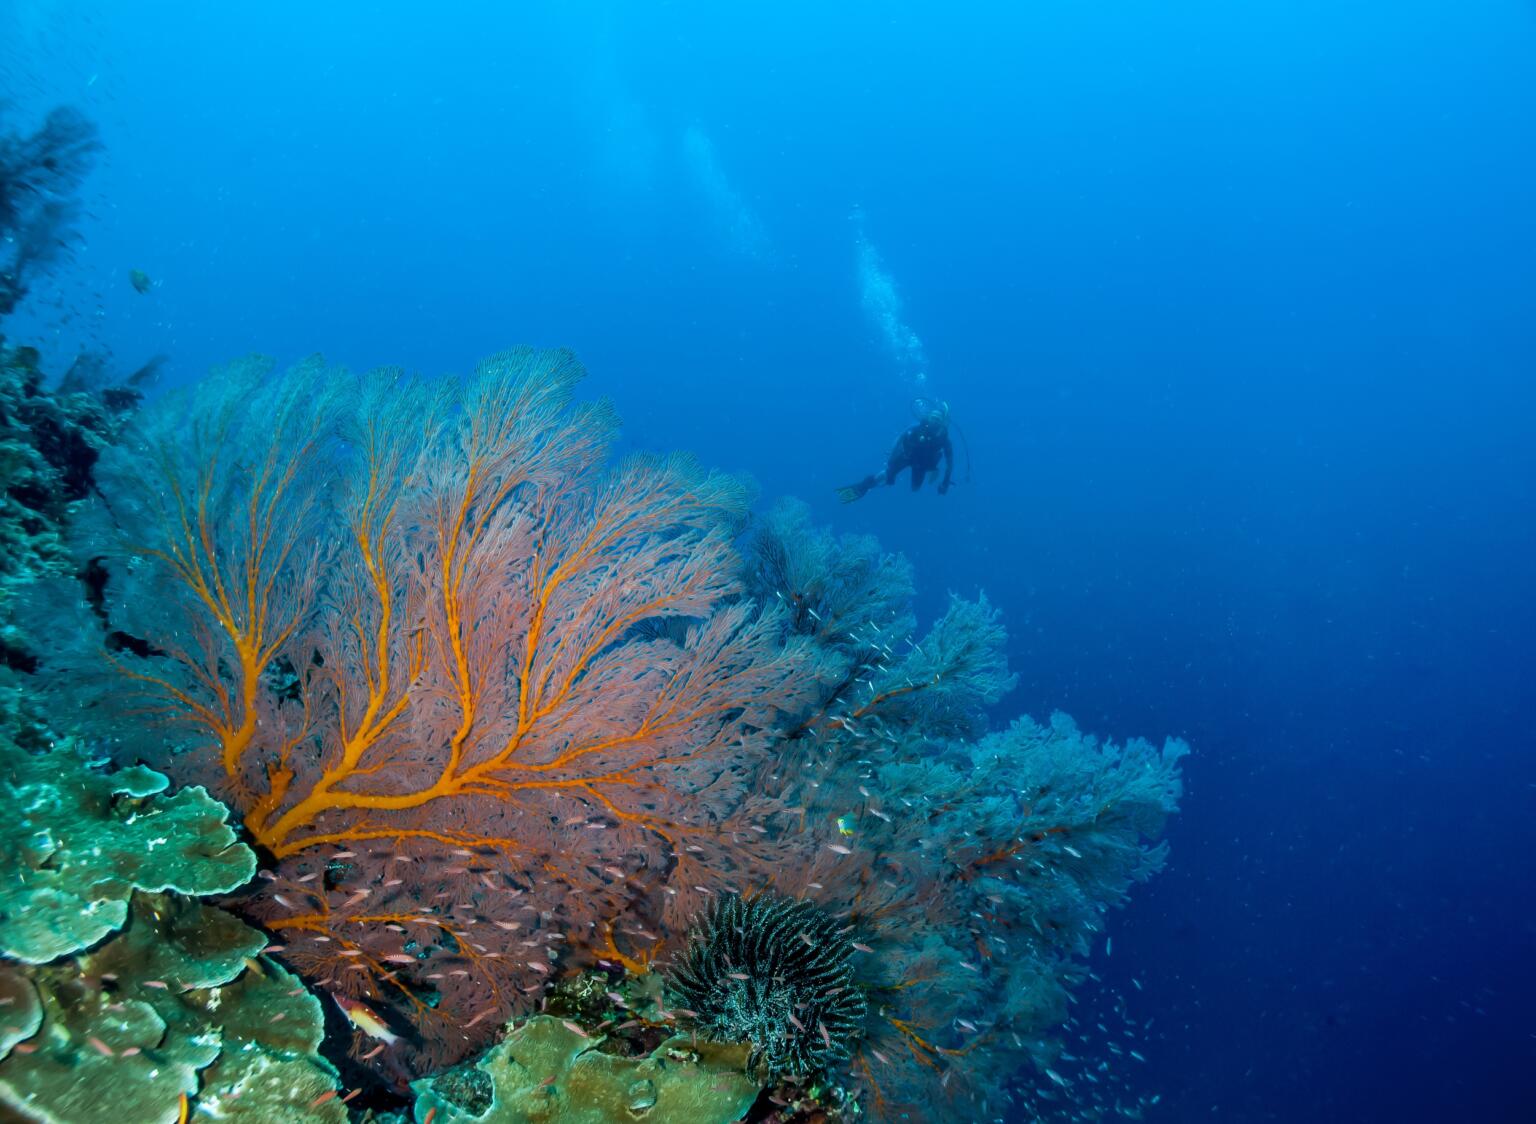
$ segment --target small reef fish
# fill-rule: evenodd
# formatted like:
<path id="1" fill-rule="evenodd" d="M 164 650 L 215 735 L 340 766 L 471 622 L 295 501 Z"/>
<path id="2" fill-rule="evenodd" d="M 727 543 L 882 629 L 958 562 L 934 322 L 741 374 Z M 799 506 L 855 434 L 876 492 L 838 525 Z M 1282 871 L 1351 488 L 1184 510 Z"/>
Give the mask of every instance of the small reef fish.
<path id="1" fill-rule="evenodd" d="M 836 823 L 839 834 L 843 836 L 851 836 L 855 834 L 855 818 L 851 813 L 839 816 Z"/>
<path id="2" fill-rule="evenodd" d="M 335 1003 L 349 1021 L 366 1035 L 378 1039 L 386 1045 L 392 1046 L 399 1041 L 399 1036 L 392 1032 L 380 1017 L 370 1008 L 361 1002 L 342 995 L 332 993 Z"/>

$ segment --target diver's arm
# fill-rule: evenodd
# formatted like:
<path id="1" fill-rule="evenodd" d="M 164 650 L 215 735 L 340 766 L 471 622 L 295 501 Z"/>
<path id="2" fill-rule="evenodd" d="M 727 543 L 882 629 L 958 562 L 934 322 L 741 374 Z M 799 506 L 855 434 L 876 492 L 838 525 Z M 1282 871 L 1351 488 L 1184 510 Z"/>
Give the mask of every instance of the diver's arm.
<path id="1" fill-rule="evenodd" d="M 954 461 L 954 456 L 952 442 L 946 433 L 941 452 L 945 463 L 944 475 L 938 489 L 941 494 L 946 493 L 951 486 Z"/>

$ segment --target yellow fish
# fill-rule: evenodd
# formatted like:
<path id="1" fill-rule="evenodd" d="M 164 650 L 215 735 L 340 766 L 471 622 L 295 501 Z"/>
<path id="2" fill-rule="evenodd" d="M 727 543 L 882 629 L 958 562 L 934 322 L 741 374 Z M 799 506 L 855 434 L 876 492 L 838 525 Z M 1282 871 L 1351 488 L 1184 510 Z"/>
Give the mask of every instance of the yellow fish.
<path id="1" fill-rule="evenodd" d="M 390 1031 L 382 1019 L 370 1008 L 362 1002 L 340 995 L 332 995 L 337 1005 L 350 1022 L 365 1034 L 392 1046 L 399 1040 L 399 1036 Z"/>

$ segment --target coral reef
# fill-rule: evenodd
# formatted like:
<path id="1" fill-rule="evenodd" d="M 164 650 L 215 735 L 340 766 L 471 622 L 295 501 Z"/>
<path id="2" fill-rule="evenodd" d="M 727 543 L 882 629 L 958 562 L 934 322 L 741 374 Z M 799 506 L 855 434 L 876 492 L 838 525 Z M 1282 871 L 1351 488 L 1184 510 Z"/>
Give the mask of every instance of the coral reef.
<path id="1" fill-rule="evenodd" d="M 54 264 L 68 246 L 80 208 L 75 193 L 92 166 L 99 144 L 96 127 L 76 110 L 64 106 L 51 111 L 37 131 L 26 135 L 7 132 L 0 135 L 0 253 L 0 318 L 8 315 L 25 296 L 36 277 Z"/>
<path id="2" fill-rule="evenodd" d="M 120 386 L 107 386 L 100 378 L 89 381 L 77 377 L 52 390 L 46 388 L 33 349 L 0 347 L 0 481 L 0 576 L 13 580 L 32 574 L 68 571 L 74 564 L 62 535 L 70 510 L 92 490 L 94 467 L 102 449 L 114 439 L 139 398 L 137 387 L 151 371 L 147 368 Z"/>
<path id="3" fill-rule="evenodd" d="M 93 562 L 85 598 L 74 575 L 30 580 L 19 622 L 53 642 L 16 676 L 45 713 L 70 715 L 119 761 L 143 761 L 196 788 L 164 796 L 165 778 L 145 767 L 105 775 L 70 745 L 56 756 L 81 775 L 68 794 L 47 792 L 46 765 L 9 745 L 29 821 L 0 838 L 33 866 L 21 885 L 42 907 L 5 935 L 48 964 L 0 970 L 11 1090 L 29 1066 L 85 1064 L 164 1056 L 153 1091 L 291 1114 L 299 1099 L 340 1110 L 316 1015 L 294 1012 L 297 1039 L 245 1038 L 241 1049 L 208 1052 L 211 1019 L 236 1019 L 283 962 L 351 1008 L 353 1055 L 391 1086 L 471 1056 L 498 1036 L 509 1014 L 548 1007 L 481 1059 L 418 1085 L 417 1119 L 733 1119 L 770 1082 L 758 1113 L 772 1119 L 961 1119 L 1017 1112 L 1100 1115 L 1137 1098 L 1060 1038 L 1107 913 L 1165 860 L 1159 837 L 1179 798 L 1183 743 L 1098 742 L 1060 715 L 988 733 L 988 710 L 1013 686 L 999 614 L 985 597 L 954 599 L 925 632 L 917 631 L 910 568 L 870 540 L 817 530 L 800 505 L 782 504 L 746 530 L 742 487 L 676 458 L 602 463 L 612 420 L 605 406 L 572 404 L 579 367 L 564 353 L 517 351 L 493 358 L 462 384 L 340 372 L 316 360 L 282 373 L 243 363 L 142 413 L 92 469 L 92 496 L 67 512 L 74 565 Z M 251 872 L 213 797 L 235 806 L 266 870 L 227 902 L 281 942 L 257 960 L 264 938 L 229 916 L 152 892 L 231 890 Z M 125 941 L 161 941 L 172 960 L 205 930 L 225 967 L 162 996 L 137 968 L 177 975 L 153 956 L 107 954 Z M 51 812 L 116 826 L 90 865 L 37 827 Z M 227 877 L 188 882 L 161 869 L 181 855 L 193 869 L 228 860 Z M 200 992 L 216 997 L 202 1016 L 185 1009 Z M 671 962 L 664 1000 L 657 957 Z M 283 997 L 314 1003 L 295 983 Z"/>
<path id="4" fill-rule="evenodd" d="M 539 1015 L 512 1029 L 509 1035 L 472 1068 L 416 1082 L 415 1121 L 437 1124 L 560 1122 L 564 1124 L 613 1124 L 620 1121 L 646 1121 L 652 1124 L 727 1124 L 743 1117 L 759 1093 L 759 1085 L 745 1074 L 746 1047 L 696 1042 L 683 1035 L 670 1037 L 644 1057 L 624 1057 L 603 1052 L 604 1038 L 587 1034 L 573 1022 Z"/>
<path id="5" fill-rule="evenodd" d="M 666 975 L 677 1004 L 692 1011 L 692 1024 L 713 1041 L 752 1042 L 751 1066 L 774 1078 L 785 1076 L 805 1077 L 830 1071 L 850 1057 L 850 1044 L 861 1031 L 866 1009 L 864 994 L 854 985 L 854 949 L 837 922 L 808 901 L 763 894 L 748 898 L 729 893 L 716 899 L 696 921 L 685 950 Z"/>
<path id="6" fill-rule="evenodd" d="M 906 635 L 916 626 L 909 606 L 915 590 L 911 565 L 899 556 L 883 552 L 872 536 L 837 536 L 813 526 L 808 507 L 798 500 L 781 499 L 749 529 L 744 542 L 744 586 L 759 603 L 783 605 L 786 632 L 813 639 L 824 653 L 841 657 L 824 663 L 824 673 L 830 681 L 843 682 L 866 664 L 876 664 L 883 653 L 876 642 L 881 634 Z"/>
<path id="7" fill-rule="evenodd" d="M 491 359 L 466 381 L 429 383 L 385 371 L 357 378 L 313 362 L 279 375 L 262 363 L 239 365 L 142 413 L 129 440 L 104 455 L 94 522 L 82 521 L 81 556 L 105 559 L 104 613 L 137 643 L 107 654 L 123 691 L 88 708 L 123 758 L 144 759 L 229 801 L 277 868 L 239 907 L 287 941 L 287 960 L 334 991 L 382 1005 L 385 1022 L 414 1019 L 426 1037 L 406 1036 L 387 1056 L 408 1071 L 466 1056 L 576 951 L 640 963 L 653 925 L 680 932 L 708 886 L 755 864 L 752 842 L 721 831 L 785 713 L 803 711 L 814 687 L 805 644 L 740 597 L 731 538 L 745 516 L 743 487 L 679 458 L 632 458 L 609 468 L 601 463 L 613 422 L 607 406 L 571 404 L 581 369 L 567 353 L 520 350 Z"/>

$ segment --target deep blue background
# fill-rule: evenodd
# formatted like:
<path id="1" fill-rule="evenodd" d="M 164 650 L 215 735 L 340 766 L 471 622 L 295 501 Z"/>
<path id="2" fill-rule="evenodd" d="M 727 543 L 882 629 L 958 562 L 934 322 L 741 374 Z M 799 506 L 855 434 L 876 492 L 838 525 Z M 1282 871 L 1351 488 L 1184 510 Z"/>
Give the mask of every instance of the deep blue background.
<path id="1" fill-rule="evenodd" d="M 930 614 L 947 590 L 984 590 L 1006 610 L 1020 687 L 999 714 L 1060 708 L 1113 736 L 1180 734 L 1195 743 L 1170 869 L 1114 922 L 1115 956 L 1098 967 L 1154 1027 L 1139 1085 L 1163 1093 L 1157 1120 L 1536 1119 L 1536 776 L 1531 715 L 1536 537 L 1536 7 L 1527 2 L 1031 0 L 1027 3 L 467 5 L 428 21 L 419 5 L 51 5 L 14 1 L 0 11 L 0 72 L 23 121 L 66 99 L 101 122 L 107 147 L 76 262 L 7 331 L 46 340 L 56 362 L 84 343 L 110 347 L 125 368 L 163 350 L 178 380 L 246 350 L 445 371 L 512 342 L 573 346 L 627 418 L 626 445 L 684 449 L 811 501 L 822 519 L 877 535 L 916 561 Z M 974 456 L 974 480 L 943 498 L 884 491 L 840 509 L 829 488 L 868 471 L 906 420 L 912 384 L 860 303 L 856 207 Z M 132 267 L 161 283 L 143 298 L 126 284 Z"/>

